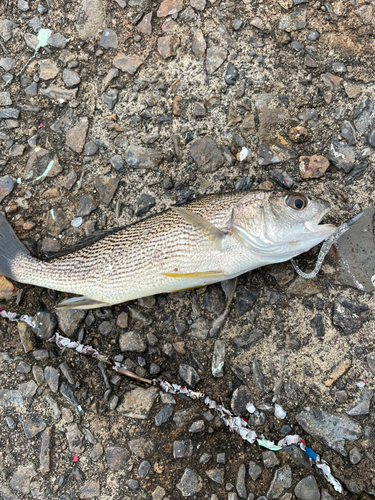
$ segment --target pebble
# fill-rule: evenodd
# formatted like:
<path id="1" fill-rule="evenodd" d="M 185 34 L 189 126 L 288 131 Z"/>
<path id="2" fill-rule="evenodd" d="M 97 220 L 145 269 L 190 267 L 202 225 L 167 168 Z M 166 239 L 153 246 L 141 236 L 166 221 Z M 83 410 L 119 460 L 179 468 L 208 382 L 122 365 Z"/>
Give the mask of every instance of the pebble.
<path id="1" fill-rule="evenodd" d="M 83 150 L 89 125 L 88 117 L 83 117 L 75 126 L 66 132 L 66 142 L 67 146 L 77 153 L 81 153 Z"/>
<path id="2" fill-rule="evenodd" d="M 345 335 L 351 334 L 360 329 L 364 322 L 368 321 L 370 312 L 367 305 L 363 305 L 350 300 L 343 296 L 337 296 L 334 303 L 334 307 L 333 324 L 340 327 Z"/>
<path id="3" fill-rule="evenodd" d="M 190 469 L 186 468 L 181 478 L 179 483 L 176 484 L 176 487 L 180 490 L 181 494 L 185 497 L 191 496 L 197 494 L 201 490 L 203 486 L 203 482 L 201 478 L 197 473 Z"/>
<path id="4" fill-rule="evenodd" d="M 72 423 L 67 426 L 66 437 L 68 443 L 69 449 L 71 453 L 79 454 L 83 453 L 85 449 L 84 438 L 83 434 L 76 423 Z"/>
<path id="5" fill-rule="evenodd" d="M 199 317 L 195 322 L 191 324 L 189 331 L 189 336 L 202 340 L 206 339 L 209 332 L 209 328 L 207 323 L 205 319 L 203 317 Z"/>
<path id="6" fill-rule="evenodd" d="M 34 416 L 33 416 L 26 419 L 22 422 L 23 429 L 27 439 L 32 439 L 44 430 L 47 426 L 46 422 L 40 417 Z"/>
<path id="7" fill-rule="evenodd" d="M 144 352 L 147 347 L 138 331 L 130 331 L 120 335 L 119 340 L 119 345 L 121 352 L 127 351 L 134 352 Z"/>
<path id="8" fill-rule="evenodd" d="M 155 198 L 149 194 L 143 193 L 139 198 L 136 203 L 134 208 L 134 212 L 136 216 L 142 217 L 147 214 L 156 203 Z"/>
<path id="9" fill-rule="evenodd" d="M 109 159 L 111 160 L 109 160 L 112 166 L 115 170 L 120 170 L 124 165 L 124 161 L 121 155 L 114 155 L 114 156 Z"/>
<path id="10" fill-rule="evenodd" d="M 152 20 L 153 12 L 151 11 L 143 16 L 141 21 L 136 27 L 137 31 L 145 35 L 151 35 L 152 33 Z"/>
<path id="11" fill-rule="evenodd" d="M 64 69 L 62 75 L 63 80 L 66 86 L 68 87 L 72 87 L 78 85 L 81 81 L 79 74 L 75 71 L 68 69 Z"/>
<path id="12" fill-rule="evenodd" d="M 285 16 L 281 17 L 278 28 L 285 31 L 290 32 L 298 30 L 305 28 L 306 24 L 306 9 L 302 9 L 300 10 L 295 10 Z"/>
<path id="13" fill-rule="evenodd" d="M 173 444 L 173 455 L 174 459 L 182 458 L 186 458 L 192 456 L 193 450 L 193 444 L 191 440 L 189 439 L 190 440 L 180 441 L 174 441 Z"/>
<path id="14" fill-rule="evenodd" d="M 85 310 L 75 309 L 57 309 L 56 312 L 59 327 L 62 331 L 67 337 L 71 337 L 77 332 L 83 321 L 86 315 L 87 314 Z"/>
<path id="15" fill-rule="evenodd" d="M 226 83 L 229 85 L 234 85 L 236 82 L 239 76 L 238 71 L 232 63 L 228 63 L 225 76 L 224 78 Z"/>
<path id="16" fill-rule="evenodd" d="M 222 469 L 212 469 L 206 471 L 206 475 L 214 482 L 219 484 L 222 485 L 224 484 L 224 470 Z"/>
<path id="17" fill-rule="evenodd" d="M 246 478 L 246 468 L 245 464 L 241 464 L 237 473 L 236 482 L 236 487 L 237 493 L 240 498 L 247 499 L 247 495 L 246 482 L 245 484 Z"/>
<path id="18" fill-rule="evenodd" d="M 6 196 L 8 196 L 12 191 L 14 187 L 15 183 L 15 179 L 8 175 L 5 176 L 1 177 L 0 178 L 0 202 L 2 202 Z"/>
<path id="19" fill-rule="evenodd" d="M 131 146 L 126 150 L 125 160 L 128 165 L 134 168 L 148 168 L 152 169 L 156 168 L 160 164 L 163 159 L 163 154 L 153 149 L 136 146 Z"/>
<path id="20" fill-rule="evenodd" d="M 104 30 L 100 40 L 99 43 L 100 46 L 106 49 L 117 49 L 118 47 L 118 40 L 116 32 L 106 27 Z"/>
<path id="21" fill-rule="evenodd" d="M 224 158 L 216 144 L 212 139 L 206 136 L 201 139 L 198 139 L 191 143 L 189 149 L 191 155 L 202 173 L 210 173 L 215 171 L 224 164 Z"/>
<path id="22" fill-rule="evenodd" d="M 216 46 L 212 46 L 207 49 L 206 54 L 206 59 L 205 61 L 207 73 L 210 75 L 212 74 L 223 64 L 227 57 L 227 51 L 224 47 Z"/>
<path id="23" fill-rule="evenodd" d="M 335 392 L 335 399 L 341 404 L 345 403 L 347 401 L 348 397 L 348 395 L 346 391 L 344 390 L 340 390 Z"/>
<path id="24" fill-rule="evenodd" d="M 120 70 L 129 74 L 134 75 L 138 69 L 143 63 L 144 61 L 140 56 L 134 55 L 127 55 L 123 53 L 119 53 L 113 60 L 113 65 Z"/>
<path id="25" fill-rule="evenodd" d="M 46 381 L 46 382 L 53 393 L 57 393 L 59 385 L 59 382 L 60 372 L 56 369 L 51 366 L 47 366 L 44 370 L 44 377 Z"/>
<path id="26" fill-rule="evenodd" d="M 236 389 L 233 393 L 231 399 L 231 409 L 235 415 L 242 416 L 247 415 L 247 409 L 246 407 L 249 402 L 252 402 L 253 398 L 250 389 L 246 385 L 242 385 Z"/>
<path id="27" fill-rule="evenodd" d="M 190 386 L 194 388 L 198 382 L 199 382 L 200 378 L 198 374 L 194 368 L 189 365 L 185 364 L 180 364 L 179 367 L 179 374 L 182 379 Z"/>
<path id="28" fill-rule="evenodd" d="M 265 467 L 270 469 L 271 468 L 278 466 L 280 463 L 280 462 L 276 455 L 273 451 L 265 451 L 267 452 L 263 452 L 262 457 L 263 463 Z"/>
<path id="29" fill-rule="evenodd" d="M 338 416 L 332 415 L 322 410 L 312 409 L 308 409 L 296 415 L 296 420 L 305 432 L 320 440 L 325 444 L 345 457 L 348 453 L 345 449 L 345 440 L 354 441 L 359 439 L 362 429 L 358 423 L 344 415 Z"/>
<path id="30" fill-rule="evenodd" d="M 32 479 L 37 475 L 33 464 L 28 464 L 24 466 L 19 465 L 11 478 L 9 483 L 11 490 L 19 491 L 25 495 L 30 493 L 30 487 Z M 9 497 L 3 500 L 17 500 L 20 498 L 14 495 L 11 491 L 8 492 L 10 493 Z M 1 491 L 3 497 L 3 488 Z"/>
<path id="31" fill-rule="evenodd" d="M 334 134 L 332 137 L 331 142 L 329 149 L 329 160 L 336 166 L 341 169 L 346 173 L 350 172 L 354 165 L 356 156 L 354 148 L 338 140 L 338 136 Z"/>
<path id="32" fill-rule="evenodd" d="M 327 387 L 331 387 L 334 383 L 350 369 L 352 363 L 350 358 L 345 358 L 338 363 L 330 370 L 324 383 Z"/>
<path id="33" fill-rule="evenodd" d="M 58 33 L 53 33 L 48 39 L 48 45 L 55 48 L 60 49 L 64 49 L 68 41 L 62 34 Z"/>
<path id="34" fill-rule="evenodd" d="M 251 309 L 255 303 L 259 295 L 259 293 L 255 291 L 249 289 L 243 286 L 239 286 L 236 292 L 236 296 L 237 308 L 239 316 L 243 315 Z"/>
<path id="35" fill-rule="evenodd" d="M 314 477 L 312 476 L 308 476 L 299 481 L 294 490 L 296 497 L 300 500 L 320 500 L 320 492 L 318 486 Z"/>
<path id="36" fill-rule="evenodd" d="M 359 399 L 350 409 L 345 412 L 348 415 L 352 416 L 356 416 L 365 415 L 370 413 L 370 406 L 373 395 L 373 391 L 372 390 L 368 390 L 362 392 Z"/>
<path id="37" fill-rule="evenodd" d="M 70 384 L 64 381 L 63 381 L 60 387 L 60 391 L 61 393 L 69 403 L 73 406 L 78 417 L 82 417 L 84 414 L 83 408 L 79 405 L 78 401 Z"/>
<path id="38" fill-rule="evenodd" d="M 353 115 L 353 122 L 355 127 L 359 133 L 363 133 L 369 125 L 370 120 L 374 107 L 373 101 L 369 98 L 364 98 L 358 105 L 354 110 Z"/>
<path id="39" fill-rule="evenodd" d="M 130 451 L 138 457 L 141 458 L 145 458 L 148 456 L 153 454 L 155 450 L 155 447 L 153 441 L 144 439 L 145 438 L 138 438 L 140 439 L 135 439 L 128 442 L 129 447 Z"/>
<path id="40" fill-rule="evenodd" d="M 166 405 L 155 417 L 155 424 L 157 427 L 168 421 L 171 416 L 173 413 L 173 406 L 171 405 Z"/>
<path id="41" fill-rule="evenodd" d="M 358 448 L 356 447 L 354 447 L 350 450 L 349 455 L 349 459 L 351 463 L 351 464 L 356 465 L 362 460 L 362 456 Z"/>
<path id="42" fill-rule="evenodd" d="M 86 216 L 90 215 L 93 211 L 97 209 L 97 207 L 91 198 L 87 195 L 84 195 L 79 199 L 77 211 L 77 216 L 83 217 Z"/>
<path id="43" fill-rule="evenodd" d="M 143 460 L 139 466 L 138 471 L 138 475 L 142 478 L 146 477 L 151 467 L 151 463 L 146 460 Z"/>
<path id="44" fill-rule="evenodd" d="M 313 335 L 316 337 L 323 337 L 325 334 L 325 329 L 323 321 L 322 316 L 321 314 L 318 314 L 311 320 L 310 325 L 313 331 Z"/>
<path id="45" fill-rule="evenodd" d="M 349 145 L 354 146 L 356 143 L 356 133 L 354 128 L 352 124 L 347 120 L 346 120 L 342 123 L 341 130 L 341 137 L 347 141 Z"/>
<path id="46" fill-rule="evenodd" d="M 101 203 L 108 206 L 112 200 L 118 187 L 120 179 L 118 177 L 103 176 L 95 178 L 94 183 L 95 187 L 99 194 Z"/>
<path id="47" fill-rule="evenodd" d="M 279 498 L 292 486 L 292 471 L 290 465 L 285 465 L 279 469 L 276 469 L 272 480 L 269 488 L 267 492 L 267 499 L 269 500 Z"/>
<path id="48" fill-rule="evenodd" d="M 262 472 L 262 467 L 250 460 L 248 470 L 249 475 L 252 480 L 252 481 L 256 481 L 260 476 Z"/>
<path id="49" fill-rule="evenodd" d="M 311 41 L 315 41 L 319 39 L 320 37 L 320 35 L 318 31 L 311 31 L 307 34 L 306 38 Z"/>
<path id="50" fill-rule="evenodd" d="M 263 337 L 263 332 L 258 329 L 254 329 L 256 330 L 251 330 L 243 334 L 238 336 L 234 339 L 234 343 L 235 343 L 237 347 L 248 347 L 255 344 L 256 343 Z"/>
<path id="51" fill-rule="evenodd" d="M 118 407 L 118 411 L 128 417 L 139 419 L 147 419 L 154 402 L 157 397 L 159 389 L 152 387 L 148 389 L 142 389 L 140 388 L 134 389 L 129 392 L 125 393 L 123 403 Z"/>
<path id="52" fill-rule="evenodd" d="M 109 446 L 105 448 L 105 456 L 107 464 L 110 470 L 116 472 L 122 469 L 126 466 L 128 462 L 130 457 L 130 453 L 125 447 L 115 446 Z"/>
<path id="53" fill-rule="evenodd" d="M 39 94 L 47 97 L 60 103 L 67 101 L 71 101 L 76 98 L 76 96 L 78 89 L 67 89 L 60 87 L 56 85 L 51 85 L 46 89 L 40 87 Z M 0 113 L 0 119 L 1 117 L 1 111 Z"/>
<path id="54" fill-rule="evenodd" d="M 88 480 L 80 487 L 79 494 L 79 498 L 82 499 L 90 499 L 95 498 L 100 496 L 100 486 L 99 479 L 95 478 L 93 478 Z"/>
<path id="55" fill-rule="evenodd" d="M 194 422 L 193 423 L 190 427 L 189 430 L 190 433 L 198 433 L 203 432 L 205 427 L 205 423 L 204 420 L 199 420 Z"/>
<path id="56" fill-rule="evenodd" d="M 206 43 L 202 30 L 198 28 L 193 28 L 192 34 L 193 33 L 192 51 L 195 57 L 199 60 L 203 60 L 205 57 L 207 44 Z"/>
<path id="57" fill-rule="evenodd" d="M 78 35 L 81 40 L 86 40 L 93 37 L 97 35 L 102 27 L 105 19 L 105 11 L 104 6 L 101 0 L 82 0 L 79 9 L 77 17 L 77 22 L 76 27 Z"/>
<path id="58" fill-rule="evenodd" d="M 328 159 L 323 156 L 319 155 L 314 155 L 312 156 L 301 156 L 299 159 L 299 166 L 300 174 L 303 179 L 315 178 L 319 178 L 323 176 L 328 168 L 329 167 L 329 163 Z"/>
<path id="59" fill-rule="evenodd" d="M 225 342 L 221 340 L 216 340 L 214 344 L 214 348 L 212 360 L 212 375 L 215 377 L 223 377 L 224 373 L 223 371 L 225 358 Z"/>

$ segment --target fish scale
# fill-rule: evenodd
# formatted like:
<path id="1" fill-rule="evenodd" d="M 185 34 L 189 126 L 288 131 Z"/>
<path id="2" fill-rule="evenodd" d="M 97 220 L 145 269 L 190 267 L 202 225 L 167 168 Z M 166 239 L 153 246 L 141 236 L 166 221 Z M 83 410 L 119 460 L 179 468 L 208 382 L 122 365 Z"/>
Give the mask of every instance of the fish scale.
<path id="1" fill-rule="evenodd" d="M 69 298 L 65 306 L 72 307 L 97 307 L 119 303 L 145 296 L 200 286 L 228 279 L 263 265 L 286 260 L 312 247 L 332 233 L 332 226 L 317 226 L 321 218 L 328 210 L 329 204 L 319 199 L 311 200 L 303 211 L 288 207 L 290 194 L 279 192 L 252 191 L 243 193 L 230 193 L 208 196 L 190 203 L 181 208 L 176 207 L 109 234 L 92 244 L 47 262 L 38 260 L 29 255 L 13 233 L 8 239 L 14 246 L 13 255 L 8 258 L 9 270 L 7 276 L 21 282 L 84 296 L 81 302 Z M 13 231 L 3 217 L 0 221 L 0 253 L 6 242 L 7 231 Z M 6 271 L 5 260 L 12 252 L 10 248 L 4 248 L 4 259 L 0 258 L 0 272 Z M 312 223 L 314 231 L 306 231 L 304 223 L 317 220 Z M 304 232 L 311 232 L 311 242 L 304 237 Z"/>

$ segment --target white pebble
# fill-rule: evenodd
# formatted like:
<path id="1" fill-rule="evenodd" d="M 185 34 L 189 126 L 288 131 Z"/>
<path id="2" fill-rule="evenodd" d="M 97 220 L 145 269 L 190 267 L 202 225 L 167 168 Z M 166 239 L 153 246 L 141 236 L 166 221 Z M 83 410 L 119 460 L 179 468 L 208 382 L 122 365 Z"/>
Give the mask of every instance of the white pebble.
<path id="1" fill-rule="evenodd" d="M 248 155 L 248 149 L 246 147 L 242 147 L 241 152 L 240 150 L 239 161 L 242 162 Z"/>
<path id="2" fill-rule="evenodd" d="M 283 409 L 281 405 L 277 404 L 275 404 L 274 415 L 275 413 L 276 418 L 281 419 L 281 420 L 285 418 L 286 417 L 286 413 Z"/>
<path id="3" fill-rule="evenodd" d="M 71 226 L 76 228 L 80 226 L 81 225 L 83 221 L 82 217 L 78 217 L 74 219 L 71 222 Z"/>
<path id="4" fill-rule="evenodd" d="M 246 410 L 251 414 L 253 414 L 256 410 L 255 406 L 250 402 L 246 404 Z"/>

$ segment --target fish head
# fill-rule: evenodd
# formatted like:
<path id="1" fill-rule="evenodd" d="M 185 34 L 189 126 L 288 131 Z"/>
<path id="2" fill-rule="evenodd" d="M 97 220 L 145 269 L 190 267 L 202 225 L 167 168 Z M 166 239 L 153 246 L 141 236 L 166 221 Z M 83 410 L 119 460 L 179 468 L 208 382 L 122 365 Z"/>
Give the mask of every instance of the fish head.
<path id="1" fill-rule="evenodd" d="M 243 229 L 242 237 L 248 241 L 248 246 L 258 248 L 259 252 L 283 254 L 285 260 L 308 250 L 331 236 L 336 229 L 335 225 L 319 223 L 330 210 L 330 203 L 314 196 L 296 192 L 258 192 L 252 201 L 246 200 L 242 206 L 235 211 L 234 226 Z"/>

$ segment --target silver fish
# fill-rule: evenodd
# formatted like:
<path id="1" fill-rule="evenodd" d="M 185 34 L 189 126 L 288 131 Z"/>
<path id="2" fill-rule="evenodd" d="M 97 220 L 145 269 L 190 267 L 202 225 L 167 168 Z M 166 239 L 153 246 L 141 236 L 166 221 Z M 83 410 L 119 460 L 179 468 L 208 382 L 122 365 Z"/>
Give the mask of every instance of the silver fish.
<path id="1" fill-rule="evenodd" d="M 0 216 L 0 274 L 20 282 L 80 295 L 62 302 L 57 307 L 70 308 L 92 308 L 113 305 L 145 296 L 188 289 L 230 279 L 261 266 L 286 261 L 308 250 L 333 234 L 336 226 L 319 223 L 331 208 L 328 202 L 305 194 L 280 192 L 251 191 L 247 192 L 210 195 L 181 207 L 174 207 L 164 212 L 118 230 L 87 246 L 47 262 L 34 258 L 17 238 L 5 217 Z"/>

